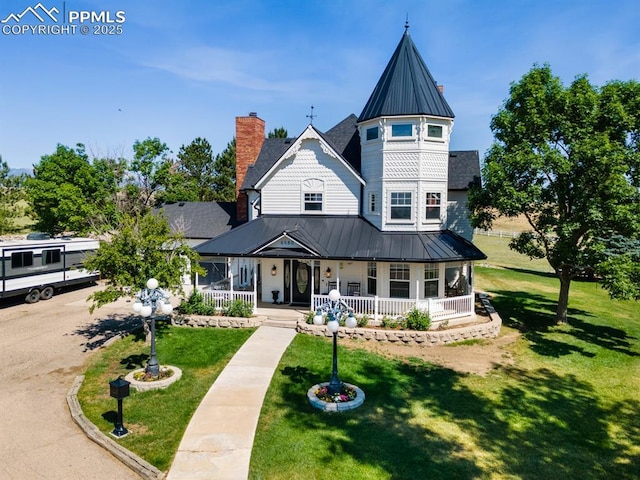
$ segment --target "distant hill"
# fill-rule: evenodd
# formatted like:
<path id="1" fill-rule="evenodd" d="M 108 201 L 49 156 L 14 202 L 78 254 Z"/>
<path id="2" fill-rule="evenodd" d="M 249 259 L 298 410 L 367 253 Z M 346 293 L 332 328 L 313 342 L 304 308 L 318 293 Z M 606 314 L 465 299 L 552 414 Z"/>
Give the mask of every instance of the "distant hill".
<path id="1" fill-rule="evenodd" d="M 33 170 L 31 169 L 14 169 L 10 168 L 8 174 L 8 176 L 17 176 L 25 174 L 25 175 L 32 176 L 33 174 Z"/>

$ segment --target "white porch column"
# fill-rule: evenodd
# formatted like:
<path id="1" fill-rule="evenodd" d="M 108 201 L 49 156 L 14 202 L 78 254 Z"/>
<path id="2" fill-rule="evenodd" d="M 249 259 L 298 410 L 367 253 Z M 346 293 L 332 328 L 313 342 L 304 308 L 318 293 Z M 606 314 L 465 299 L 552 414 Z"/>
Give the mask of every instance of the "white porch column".
<path id="1" fill-rule="evenodd" d="M 227 257 L 227 266 L 228 274 L 230 285 L 230 290 L 232 293 L 234 289 L 233 280 L 232 261 L 231 257 Z"/>
<path id="2" fill-rule="evenodd" d="M 253 309 L 254 313 L 256 312 L 258 303 L 257 297 L 257 293 L 258 275 L 257 276 L 258 268 L 258 263 L 259 263 L 254 257 L 253 262 Z"/>

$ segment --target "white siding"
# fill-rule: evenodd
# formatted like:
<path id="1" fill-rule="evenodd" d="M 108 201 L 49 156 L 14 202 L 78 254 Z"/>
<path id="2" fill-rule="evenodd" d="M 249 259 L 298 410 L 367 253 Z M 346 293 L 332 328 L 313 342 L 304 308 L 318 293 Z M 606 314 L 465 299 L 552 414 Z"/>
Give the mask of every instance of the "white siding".
<path id="1" fill-rule="evenodd" d="M 360 182 L 339 159 L 334 158 L 323 150 L 316 139 L 303 140 L 301 147 L 294 156 L 280 163 L 279 168 L 272 173 L 262 189 L 261 205 L 263 214 L 339 214 L 357 215 L 359 211 L 360 193 Z M 304 183 L 309 181 L 323 185 L 323 210 L 316 212 L 304 212 Z"/>
<path id="2" fill-rule="evenodd" d="M 467 206 L 468 200 L 467 191 L 448 191 L 447 214 L 446 228 L 460 235 L 470 241 L 473 241 L 473 230 L 469 217 L 470 213 Z"/>

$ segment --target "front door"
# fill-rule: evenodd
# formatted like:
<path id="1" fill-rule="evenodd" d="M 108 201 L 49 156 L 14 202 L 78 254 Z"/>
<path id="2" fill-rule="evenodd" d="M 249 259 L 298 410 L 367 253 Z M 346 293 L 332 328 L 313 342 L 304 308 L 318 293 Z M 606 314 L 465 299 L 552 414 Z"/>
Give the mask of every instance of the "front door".
<path id="1" fill-rule="evenodd" d="M 291 277 L 292 283 L 292 294 L 291 303 L 308 306 L 311 301 L 311 269 L 308 264 L 293 260 L 292 265 Z"/>

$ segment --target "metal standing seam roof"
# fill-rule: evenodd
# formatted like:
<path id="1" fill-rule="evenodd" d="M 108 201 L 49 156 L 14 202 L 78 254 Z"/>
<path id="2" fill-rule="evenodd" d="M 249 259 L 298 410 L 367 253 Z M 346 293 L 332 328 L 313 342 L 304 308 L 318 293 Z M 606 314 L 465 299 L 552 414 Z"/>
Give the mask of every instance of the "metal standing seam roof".
<path id="1" fill-rule="evenodd" d="M 449 118 L 454 118 L 453 112 L 444 98 L 406 29 L 400 42 L 391 58 L 358 119 L 360 123 L 376 117 L 410 115 L 428 115 Z"/>
<path id="2" fill-rule="evenodd" d="M 454 261 L 468 261 L 485 259 L 486 255 L 466 239 L 448 230 L 432 232 L 382 232 L 359 216 L 337 216 L 315 215 L 298 216 L 278 215 L 264 215 L 197 246 L 196 251 L 203 256 L 315 258 L 341 260 L 401 261 L 427 263 Z M 297 242 L 304 248 L 297 249 L 271 248 L 267 246 L 284 235 Z"/>

